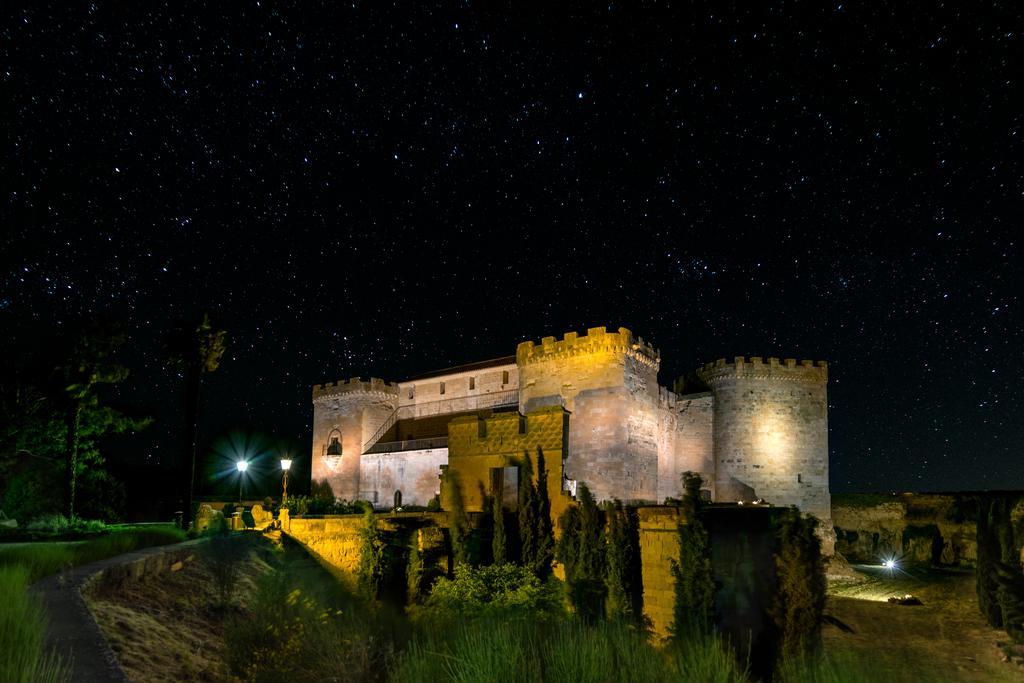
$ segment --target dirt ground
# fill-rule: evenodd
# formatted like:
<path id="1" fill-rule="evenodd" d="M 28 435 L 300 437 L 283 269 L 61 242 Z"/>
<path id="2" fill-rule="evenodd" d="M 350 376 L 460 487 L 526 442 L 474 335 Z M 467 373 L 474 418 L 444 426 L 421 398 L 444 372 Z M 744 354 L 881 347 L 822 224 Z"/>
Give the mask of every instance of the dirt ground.
<path id="1" fill-rule="evenodd" d="M 858 582 L 832 583 L 826 613 L 841 624 L 826 625 L 823 632 L 826 651 L 835 656 L 854 661 L 866 669 L 884 673 L 884 679 L 892 681 L 959 681 L 985 683 L 1004 681 L 1024 681 L 1024 669 L 1004 662 L 996 643 L 1007 640 L 1006 633 L 987 626 L 978 609 L 973 571 L 917 569 L 893 570 L 859 565 L 854 567 L 863 578 Z M 885 602 L 889 596 L 911 594 L 921 599 L 922 606 L 902 606 Z"/>
<path id="2" fill-rule="evenodd" d="M 142 683 L 207 681 L 214 683 L 233 681 L 224 664 L 225 642 L 223 636 L 223 626 L 226 620 L 242 608 L 237 605 L 223 610 L 217 608 L 213 579 L 200 557 L 196 556 L 179 571 L 162 573 L 127 582 L 118 587 L 101 587 L 85 597 L 91 611 L 115 653 L 128 679 Z M 240 566 L 240 573 L 235 596 L 252 595 L 255 580 L 268 566 L 252 554 Z"/>

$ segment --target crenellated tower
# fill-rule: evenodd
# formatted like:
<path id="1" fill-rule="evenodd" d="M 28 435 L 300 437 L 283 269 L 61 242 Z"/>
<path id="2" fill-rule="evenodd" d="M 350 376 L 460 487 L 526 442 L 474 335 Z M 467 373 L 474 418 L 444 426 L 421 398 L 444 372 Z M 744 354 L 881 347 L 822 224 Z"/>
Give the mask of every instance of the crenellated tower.
<path id="1" fill-rule="evenodd" d="M 609 333 L 605 327 L 594 327 L 583 336 L 571 331 L 560 340 L 545 336 L 538 345 L 529 341 L 518 344 L 516 357 L 519 373 L 520 411 L 525 414 L 538 408 L 557 405 L 571 412 L 569 453 L 565 466 L 567 480 L 585 482 L 598 500 L 611 499 L 654 501 L 658 494 L 658 420 L 659 388 L 656 380 L 661 358 L 659 352 L 624 327 Z"/>
<path id="2" fill-rule="evenodd" d="M 313 406 L 312 481 L 327 480 L 337 498 L 355 501 L 360 495 L 359 472 L 364 443 L 375 433 L 377 429 L 398 407 L 399 386 L 373 377 L 369 381 L 353 378 L 347 381 L 316 385 L 313 389 Z"/>
<path id="3" fill-rule="evenodd" d="M 698 375 L 710 388 L 713 395 L 713 430 L 716 499 L 720 501 L 748 501 L 761 498 L 775 505 L 794 505 L 820 519 L 827 552 L 831 555 L 831 509 L 828 473 L 828 422 L 827 395 L 828 367 L 826 362 L 805 361 L 737 357 L 731 364 L 722 359 L 698 369 Z"/>

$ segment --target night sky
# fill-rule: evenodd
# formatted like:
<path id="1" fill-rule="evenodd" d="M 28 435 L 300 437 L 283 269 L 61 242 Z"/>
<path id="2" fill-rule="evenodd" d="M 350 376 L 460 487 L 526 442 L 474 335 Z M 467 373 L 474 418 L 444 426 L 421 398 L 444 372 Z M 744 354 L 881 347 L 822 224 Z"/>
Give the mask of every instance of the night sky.
<path id="1" fill-rule="evenodd" d="M 229 354 L 204 386 L 203 452 L 230 433 L 291 443 L 308 460 L 312 383 L 358 375 L 397 380 L 436 368 L 514 353 L 516 342 L 600 325 L 629 327 L 662 350 L 662 384 L 715 358 L 752 355 L 828 359 L 832 491 L 1024 488 L 1021 220 L 1024 195 L 1024 22 L 1014 2 L 982 10 L 973 3 L 777 3 L 754 10 L 724 6 L 634 9 L 626 4 L 576 3 L 573 10 L 495 10 L 496 3 L 211 3 L 145 2 L 6 5 L 0 37 L 0 189 L 0 325 L 13 335 L 31 323 L 61 329 L 73 320 L 102 314 L 125 320 L 132 337 L 124 358 L 134 374 L 110 399 L 156 416 L 156 425 L 111 447 L 122 462 L 173 465 L 180 451 L 181 377 L 165 363 L 160 340 L 174 321 L 208 311 L 229 333 Z"/>

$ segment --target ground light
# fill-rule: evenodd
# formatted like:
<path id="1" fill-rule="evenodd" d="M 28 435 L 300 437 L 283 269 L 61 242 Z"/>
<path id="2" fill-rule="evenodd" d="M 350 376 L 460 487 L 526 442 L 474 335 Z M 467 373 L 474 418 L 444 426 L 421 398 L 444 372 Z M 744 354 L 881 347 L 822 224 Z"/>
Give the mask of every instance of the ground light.
<path id="1" fill-rule="evenodd" d="M 895 560 L 890 558 L 891 559 L 886 559 L 883 563 L 883 565 L 886 569 L 891 570 L 895 569 L 897 565 Z"/>

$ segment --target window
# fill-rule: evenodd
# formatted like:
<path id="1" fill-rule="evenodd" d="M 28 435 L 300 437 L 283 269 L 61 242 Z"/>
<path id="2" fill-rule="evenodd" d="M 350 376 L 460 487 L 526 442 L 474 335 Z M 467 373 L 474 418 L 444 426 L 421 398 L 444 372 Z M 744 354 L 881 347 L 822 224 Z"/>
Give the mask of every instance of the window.
<path id="1" fill-rule="evenodd" d="M 470 377 L 469 380 L 469 389 L 471 390 L 475 390 L 475 377 Z"/>
<path id="2" fill-rule="evenodd" d="M 444 396 L 446 387 L 444 382 L 440 382 L 440 389 L 439 393 Z"/>
<path id="3" fill-rule="evenodd" d="M 502 384 L 508 384 L 509 382 L 509 372 L 507 371 L 503 371 L 502 378 Z"/>
<path id="4" fill-rule="evenodd" d="M 798 473 L 797 478 L 798 483 L 802 483 L 802 473 Z"/>
<path id="5" fill-rule="evenodd" d="M 409 387 L 408 392 L 408 398 L 413 400 L 414 396 L 414 387 Z"/>

